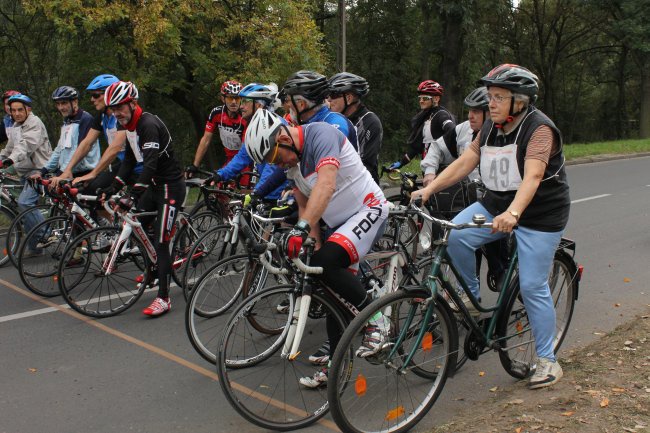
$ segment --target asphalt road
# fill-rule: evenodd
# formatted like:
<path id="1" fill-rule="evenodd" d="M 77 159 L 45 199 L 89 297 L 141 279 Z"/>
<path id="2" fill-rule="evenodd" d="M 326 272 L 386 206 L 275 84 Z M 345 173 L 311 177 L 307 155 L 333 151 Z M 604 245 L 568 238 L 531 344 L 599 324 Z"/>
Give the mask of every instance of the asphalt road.
<path id="1" fill-rule="evenodd" d="M 147 292 L 134 308 L 117 317 L 96 321 L 80 316 L 66 308 L 60 298 L 42 299 L 23 289 L 16 270 L 6 266 L 0 270 L 0 432 L 20 433 L 55 432 L 236 432 L 262 431 L 241 418 L 226 402 L 217 383 L 214 369 L 194 352 L 186 336 L 183 322 L 184 304 L 180 293 L 176 293 L 172 311 L 164 317 L 150 320 L 139 313 L 154 295 Z M 650 187 L 650 157 L 568 166 L 573 204 L 570 222 L 565 235 L 577 241 L 577 259 L 585 267 L 579 298 L 564 349 L 586 344 L 629 318 L 650 303 L 650 290 L 648 286 L 650 249 L 649 219 Z M 416 431 L 423 431 L 448 419 L 459 409 L 491 396 L 490 388 L 510 384 L 514 380 L 503 372 L 495 354 L 486 354 L 478 361 L 468 363 L 447 385 L 439 400 Z M 327 416 L 323 422 L 309 428 L 310 432 L 332 431 L 332 423 Z"/>

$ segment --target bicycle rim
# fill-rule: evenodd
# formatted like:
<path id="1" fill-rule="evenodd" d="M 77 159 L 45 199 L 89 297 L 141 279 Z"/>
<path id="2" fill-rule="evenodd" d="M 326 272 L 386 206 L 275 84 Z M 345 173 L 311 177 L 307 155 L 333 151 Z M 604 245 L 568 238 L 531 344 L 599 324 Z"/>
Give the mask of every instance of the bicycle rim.
<path id="1" fill-rule="evenodd" d="M 91 317 L 109 317 L 123 312 L 135 303 L 145 290 L 147 284 L 150 280 L 150 273 L 149 259 L 144 252 L 144 246 L 132 235 L 120 247 L 111 273 L 107 274 L 104 268 L 107 258 L 113 248 L 118 248 L 115 244 L 121 230 L 114 227 L 100 227 L 81 234 L 71 241 L 64 253 L 59 265 L 58 276 L 59 288 L 66 301 L 74 310 Z M 105 243 L 102 238 L 109 241 Z"/>
<path id="2" fill-rule="evenodd" d="M 267 289 L 248 298 L 234 311 L 225 329 L 219 349 L 217 364 L 221 387 L 231 405 L 247 420 L 263 428 L 285 431 L 305 427 L 315 422 L 327 412 L 327 393 L 323 388 L 307 389 L 299 383 L 299 378 L 312 376 L 317 369 L 308 360 L 308 356 L 313 353 L 327 340 L 325 319 L 308 319 L 300 345 L 300 353 L 292 362 L 282 355 L 282 347 L 286 338 L 295 302 L 293 284 Z M 341 333 L 345 326 L 345 320 L 336 307 L 327 299 L 315 293 L 312 297 L 312 305 L 320 303 Z M 280 328 L 283 324 L 285 329 L 280 335 L 271 335 L 257 331 L 247 319 L 251 314 L 268 323 L 275 322 L 274 328 Z M 289 310 L 280 314 L 275 307 L 283 300 L 289 301 Z"/>
<path id="3" fill-rule="evenodd" d="M 47 219 L 36 225 L 25 237 L 18 252 L 18 270 L 22 281 L 29 290 L 41 296 L 52 297 L 60 294 L 56 283 L 57 277 L 58 264 L 72 235 L 72 226 L 70 216 L 58 216 Z M 27 257 L 31 249 L 39 249 L 43 254 Z"/>
<path id="4" fill-rule="evenodd" d="M 427 306 L 426 300 L 431 294 L 423 290 L 411 291 L 402 290 L 385 296 L 375 301 L 363 310 L 347 328 L 335 352 L 330 373 L 328 395 L 334 420 L 343 432 L 404 432 L 416 425 L 431 408 L 440 394 L 448 376 L 454 370 L 456 337 L 453 322 L 446 309 L 439 305 L 431 305 L 434 311 L 421 344 L 410 363 L 406 365 L 407 357 L 415 342 Z M 361 345 L 366 324 L 371 317 L 375 317 L 381 311 L 385 319 L 390 316 L 390 329 L 385 335 L 384 348 L 374 355 L 364 358 L 356 357 L 356 351 Z M 435 375 L 429 378 L 415 372 L 420 367 Z M 400 347 L 396 347 L 401 333 L 404 338 Z M 412 323 L 408 325 L 408 315 L 413 315 Z"/>
<path id="5" fill-rule="evenodd" d="M 13 220 L 15 219 L 16 215 L 11 209 L 3 205 L 0 208 L 0 245 L 6 245 L 9 233 L 9 229 Z M 10 261 L 8 254 L 8 250 L 5 247 L 0 253 L 0 266 L 4 265 Z"/>

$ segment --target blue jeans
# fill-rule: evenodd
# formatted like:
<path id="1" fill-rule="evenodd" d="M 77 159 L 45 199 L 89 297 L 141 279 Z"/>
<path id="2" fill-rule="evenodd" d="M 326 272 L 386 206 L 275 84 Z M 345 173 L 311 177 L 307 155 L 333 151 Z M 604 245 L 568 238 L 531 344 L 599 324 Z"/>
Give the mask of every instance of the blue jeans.
<path id="1" fill-rule="evenodd" d="M 39 195 L 38 191 L 31 187 L 27 182 L 27 176 L 21 176 L 21 182 L 23 186 L 23 190 L 19 196 L 17 202 L 21 211 L 34 207 L 38 204 Z M 35 210 L 27 213 L 24 217 L 24 225 L 23 236 L 25 236 L 31 231 L 30 230 L 45 219 L 39 210 Z M 36 236 L 37 237 L 31 237 L 30 242 L 28 246 L 31 251 L 36 250 L 36 245 L 40 237 Z"/>
<path id="2" fill-rule="evenodd" d="M 556 318 L 553 301 L 548 283 L 548 279 L 556 248 L 560 242 L 563 231 L 555 232 L 543 232 L 520 226 L 514 232 L 517 243 L 519 266 L 519 280 L 522 297 L 529 317 L 532 332 L 534 336 L 537 356 L 555 360 L 553 345 Z M 490 229 L 466 229 L 452 231 L 449 238 L 448 252 L 454 265 L 475 296 L 479 298 L 479 282 L 476 272 L 476 264 L 475 251 L 482 245 L 507 236 L 503 233 L 490 233 Z M 478 201 L 465 209 L 452 220 L 456 223 L 470 222 L 473 215 L 479 213 L 486 216 L 487 222 L 495 218 Z"/>

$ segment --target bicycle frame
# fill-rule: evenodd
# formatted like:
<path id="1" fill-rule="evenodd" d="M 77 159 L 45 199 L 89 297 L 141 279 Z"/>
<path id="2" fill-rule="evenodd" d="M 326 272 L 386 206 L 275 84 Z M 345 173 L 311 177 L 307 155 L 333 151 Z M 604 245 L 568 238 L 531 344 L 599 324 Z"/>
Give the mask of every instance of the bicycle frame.
<path id="1" fill-rule="evenodd" d="M 124 252 L 124 248 L 129 237 L 133 234 L 140 240 L 145 248 L 145 251 L 152 263 L 157 263 L 157 255 L 154 247 L 145 232 L 141 224 L 136 218 L 146 216 L 152 216 L 157 215 L 157 211 L 134 214 L 130 212 L 120 215 L 120 218 L 123 220 L 122 229 L 116 242 L 112 245 L 108 255 L 105 259 L 103 265 L 103 269 L 106 275 L 110 275 L 114 269 L 114 266 L 118 256 Z M 104 206 L 111 214 L 115 215 L 117 213 L 107 206 L 108 200 Z"/>

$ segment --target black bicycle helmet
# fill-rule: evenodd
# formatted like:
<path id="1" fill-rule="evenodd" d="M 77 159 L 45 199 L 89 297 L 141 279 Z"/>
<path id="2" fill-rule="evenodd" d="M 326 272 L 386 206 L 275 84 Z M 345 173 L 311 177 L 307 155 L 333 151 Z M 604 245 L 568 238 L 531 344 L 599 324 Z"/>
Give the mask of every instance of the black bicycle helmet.
<path id="1" fill-rule="evenodd" d="M 487 89 L 484 85 L 475 89 L 466 96 L 464 103 L 467 107 L 476 109 L 480 109 L 484 111 L 488 110 L 489 101 L 488 96 Z"/>
<path id="2" fill-rule="evenodd" d="M 56 89 L 52 94 L 52 99 L 55 101 L 69 101 L 73 100 L 78 99 L 79 95 L 77 90 L 75 88 L 68 86 L 61 86 Z"/>
<path id="3" fill-rule="evenodd" d="M 527 95 L 534 99 L 537 95 L 539 90 L 538 77 L 526 68 L 515 64 L 503 64 L 494 68 L 476 84 L 488 87 L 493 86 L 509 89 L 514 93 Z"/>
<path id="4" fill-rule="evenodd" d="M 334 75 L 328 80 L 330 92 L 339 94 L 348 92 L 353 93 L 361 97 L 365 96 L 369 91 L 369 86 L 365 78 L 348 72 L 342 72 Z"/>
<path id="5" fill-rule="evenodd" d="M 299 95 L 317 104 L 319 104 L 323 102 L 329 91 L 329 85 L 326 77 L 313 71 L 305 70 L 301 70 L 291 75 L 285 83 L 284 90 L 287 95 Z"/>

